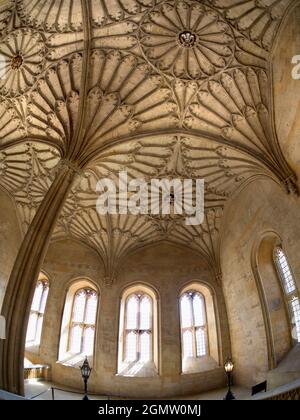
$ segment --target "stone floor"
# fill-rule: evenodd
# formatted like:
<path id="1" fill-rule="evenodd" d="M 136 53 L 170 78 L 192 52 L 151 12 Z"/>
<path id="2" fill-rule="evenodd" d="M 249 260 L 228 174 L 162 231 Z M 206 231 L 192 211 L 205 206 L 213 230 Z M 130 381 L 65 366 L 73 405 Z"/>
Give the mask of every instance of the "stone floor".
<path id="1" fill-rule="evenodd" d="M 61 388 L 61 386 L 57 386 L 54 384 L 47 382 L 28 381 L 25 385 L 25 394 L 26 398 L 30 399 L 41 400 L 52 400 L 52 394 L 49 388 L 54 387 Z M 183 397 L 177 398 L 172 398 L 172 400 L 222 400 L 228 389 L 221 389 L 197 395 Z M 55 400 L 82 400 L 82 395 L 73 394 L 71 388 L 66 392 L 64 392 L 55 390 Z M 245 400 L 250 398 L 250 390 L 245 388 L 237 387 L 233 387 L 233 392 L 238 400 Z M 90 399 L 93 400 L 121 400 L 121 398 L 102 396 L 91 396 Z M 69 389 L 64 387 L 63 387 L 63 389 Z M 35 398 L 35 396 L 39 396 Z"/>

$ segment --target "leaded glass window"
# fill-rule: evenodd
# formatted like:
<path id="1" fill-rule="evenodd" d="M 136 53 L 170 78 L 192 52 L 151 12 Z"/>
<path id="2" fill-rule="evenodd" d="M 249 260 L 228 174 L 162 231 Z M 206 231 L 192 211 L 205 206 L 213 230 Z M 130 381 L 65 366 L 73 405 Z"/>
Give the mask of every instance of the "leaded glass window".
<path id="1" fill-rule="evenodd" d="M 284 290 L 286 302 L 289 310 L 292 331 L 292 335 L 294 339 L 298 342 L 300 342 L 300 304 L 299 295 L 290 265 L 284 252 L 281 247 L 276 247 L 274 253 L 275 257 L 275 261 L 280 277 L 282 285 Z"/>
<path id="2" fill-rule="evenodd" d="M 71 317 L 69 339 L 69 352 L 76 354 L 83 354 L 87 356 L 92 356 L 94 349 L 94 343 L 96 319 L 98 300 L 97 292 L 89 288 L 84 288 L 77 291 L 74 296 L 72 313 Z"/>
<path id="3" fill-rule="evenodd" d="M 125 312 L 125 361 L 128 362 L 139 362 L 137 361 L 147 362 L 152 359 L 152 346 L 153 314 L 153 302 L 150 296 L 144 294 L 134 293 L 127 298 Z"/>
<path id="4" fill-rule="evenodd" d="M 180 301 L 181 329 L 183 358 L 196 357 L 201 357 L 207 355 L 208 351 L 207 338 L 207 331 L 206 318 L 205 301 L 203 296 L 201 293 L 194 291 L 188 291 L 181 296 Z"/>
<path id="5" fill-rule="evenodd" d="M 49 290 L 49 281 L 45 278 L 40 278 L 37 283 L 32 303 L 31 308 L 27 330 L 26 341 L 26 346 L 39 346 L 40 344 L 45 311 Z"/>

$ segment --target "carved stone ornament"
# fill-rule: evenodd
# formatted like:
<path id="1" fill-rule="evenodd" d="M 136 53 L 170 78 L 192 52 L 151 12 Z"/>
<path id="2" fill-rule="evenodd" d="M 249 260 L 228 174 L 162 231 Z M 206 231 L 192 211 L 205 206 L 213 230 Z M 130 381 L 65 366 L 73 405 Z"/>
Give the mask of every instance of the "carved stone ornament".
<path id="1" fill-rule="evenodd" d="M 112 284 L 121 261 L 140 247 L 161 241 L 168 241 L 192 249 L 206 257 L 220 278 L 218 248 L 223 210 L 230 198 L 255 178 L 263 175 L 283 184 L 289 192 L 297 191 L 295 177 L 280 151 L 274 127 L 268 52 L 273 43 L 276 31 L 293 0 L 173 0 L 97 0 L 90 2 L 75 0 L 34 1 L 30 0 L 6 1 L 0 8 L 0 183 L 15 199 L 25 234 L 56 176 L 64 170 L 75 180 L 55 226 L 54 239 L 69 237 L 83 242 L 97 251 L 105 264 L 105 283 Z M 96 212 L 96 183 L 102 176 L 116 180 L 119 170 L 127 170 L 130 178 L 194 178 L 205 178 L 206 209 L 204 225 L 194 228 L 185 225 L 184 218 L 173 214 L 167 217 L 144 215 L 127 215 L 103 217 Z"/>
<path id="2" fill-rule="evenodd" d="M 45 45 L 42 37 L 40 34 L 29 29 L 21 29 L 12 32 L 0 42 L 0 70 L 1 74 L 0 81 L 0 95 L 14 97 L 25 93 L 31 88 L 42 71 L 45 60 Z"/>
<path id="3" fill-rule="evenodd" d="M 233 57 L 235 45 L 234 38 L 231 27 L 226 23 L 221 14 L 205 5 L 195 1 L 182 1 L 166 2 L 149 12 L 141 24 L 140 42 L 145 55 L 150 62 L 159 70 L 167 75 L 190 80 L 199 79 L 214 75 L 222 70 L 229 64 Z"/>

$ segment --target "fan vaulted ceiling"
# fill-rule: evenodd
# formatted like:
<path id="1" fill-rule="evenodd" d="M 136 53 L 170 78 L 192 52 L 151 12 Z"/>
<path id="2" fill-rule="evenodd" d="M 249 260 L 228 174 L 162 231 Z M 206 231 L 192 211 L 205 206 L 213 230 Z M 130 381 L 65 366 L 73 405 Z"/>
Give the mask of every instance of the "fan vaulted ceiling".
<path id="1" fill-rule="evenodd" d="M 267 176 L 282 184 L 289 192 L 296 192 L 296 181 L 279 148 L 273 121 L 270 52 L 277 32 L 294 0 L 168 0 L 13 0 L 0 2 L 0 184 L 15 198 L 24 234 L 53 180 L 58 166 L 63 164 L 74 165 L 78 176 L 57 223 L 54 239 L 75 238 L 94 248 L 103 258 L 108 283 L 116 277 L 120 263 L 128 254 L 144 246 L 164 240 L 191 248 L 207 258 L 216 275 L 220 275 L 219 258 L 220 232 L 224 207 L 230 198 L 256 177 Z M 189 177 L 206 179 L 206 214 L 204 224 L 198 227 L 186 226 L 181 217 L 121 216 L 99 216 L 95 207 L 97 179 L 104 176 L 115 177 L 121 169 L 127 169 L 130 177 Z"/>

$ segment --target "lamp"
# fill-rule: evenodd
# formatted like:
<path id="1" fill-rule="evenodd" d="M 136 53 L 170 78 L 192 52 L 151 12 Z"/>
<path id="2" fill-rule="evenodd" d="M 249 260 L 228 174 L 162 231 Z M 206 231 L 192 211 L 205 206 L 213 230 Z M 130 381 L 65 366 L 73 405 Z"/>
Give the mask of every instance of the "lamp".
<path id="1" fill-rule="evenodd" d="M 232 380 L 232 373 L 234 368 L 234 364 L 232 360 L 229 358 L 228 358 L 225 363 L 224 368 L 227 376 L 228 384 L 228 391 L 225 397 L 224 396 L 224 400 L 235 400 L 235 397 L 231 390 Z"/>
<path id="2" fill-rule="evenodd" d="M 80 368 L 82 377 L 84 381 L 84 389 L 85 395 L 83 399 L 84 400 L 89 400 L 87 393 L 88 390 L 87 387 L 88 382 L 92 369 L 89 364 L 87 356 L 86 357 L 83 364 Z"/>
<path id="3" fill-rule="evenodd" d="M 0 316 L 0 339 L 4 340 L 5 338 L 6 340 L 6 325 L 5 318 L 2 316 Z"/>

